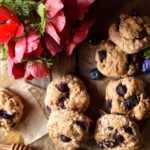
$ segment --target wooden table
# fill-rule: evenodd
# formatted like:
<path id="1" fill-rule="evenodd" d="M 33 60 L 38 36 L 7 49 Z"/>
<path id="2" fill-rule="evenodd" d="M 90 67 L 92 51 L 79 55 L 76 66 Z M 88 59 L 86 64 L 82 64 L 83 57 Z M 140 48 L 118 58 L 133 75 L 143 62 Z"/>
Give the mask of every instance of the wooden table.
<path id="1" fill-rule="evenodd" d="M 86 85 L 91 98 L 91 103 L 90 107 L 88 111 L 88 115 L 92 117 L 93 120 L 96 120 L 98 110 L 103 107 L 104 97 L 104 93 L 106 82 L 110 79 L 103 77 L 97 81 L 92 81 L 89 77 L 89 73 L 92 68 L 95 68 L 95 59 L 94 61 L 95 53 L 95 46 L 90 45 L 86 40 L 85 42 L 80 45 L 75 51 L 71 57 L 67 57 L 62 55 L 59 56 L 59 60 L 55 63 L 51 70 L 49 74 L 49 78 L 47 79 L 35 80 L 35 79 L 31 82 L 30 83 L 38 86 L 44 88 L 46 88 L 48 83 L 53 79 L 62 75 L 70 73 L 78 76 L 83 80 Z M 135 8 L 145 15 L 149 15 L 150 17 L 150 0 L 103 0 L 105 1 L 100 0 L 96 0 L 96 3 L 92 6 L 92 11 L 95 15 L 97 21 L 95 25 L 92 30 L 98 34 L 103 39 L 107 38 L 108 34 L 107 35 L 108 27 L 110 24 L 121 12 L 131 10 Z M 45 136 L 34 143 L 31 145 L 37 150 L 63 150 L 57 146 L 53 145 L 53 144 L 48 137 L 49 136 Z M 90 150 L 97 150 L 100 148 L 96 148 L 94 142 L 89 142 L 85 149 Z M 150 77 L 146 77 L 147 79 Z"/>

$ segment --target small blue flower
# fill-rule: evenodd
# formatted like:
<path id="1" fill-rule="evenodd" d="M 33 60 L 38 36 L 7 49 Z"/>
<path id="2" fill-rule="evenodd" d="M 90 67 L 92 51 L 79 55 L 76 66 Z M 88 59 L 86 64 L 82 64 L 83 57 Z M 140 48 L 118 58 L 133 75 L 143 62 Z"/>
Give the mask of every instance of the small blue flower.
<path id="1" fill-rule="evenodd" d="M 149 59 L 145 59 L 142 64 L 142 72 L 146 73 L 150 73 L 150 57 Z"/>

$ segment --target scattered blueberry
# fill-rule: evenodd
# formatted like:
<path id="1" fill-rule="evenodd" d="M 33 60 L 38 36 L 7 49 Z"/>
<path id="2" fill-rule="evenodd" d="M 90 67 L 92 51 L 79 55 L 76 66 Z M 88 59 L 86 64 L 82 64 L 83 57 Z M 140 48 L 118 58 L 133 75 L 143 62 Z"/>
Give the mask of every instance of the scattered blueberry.
<path id="1" fill-rule="evenodd" d="M 135 10 L 133 11 L 132 11 L 131 15 L 136 17 L 140 17 L 141 15 L 139 11 Z"/>
<path id="2" fill-rule="evenodd" d="M 101 50 L 99 51 L 98 52 L 100 61 L 101 61 L 102 64 L 104 60 L 105 60 L 107 56 L 107 54 L 105 50 Z"/>
<path id="3" fill-rule="evenodd" d="M 129 97 L 125 100 L 125 104 L 126 108 L 130 110 L 131 109 L 136 106 L 139 102 L 139 101 L 136 95 L 133 95 Z"/>
<path id="4" fill-rule="evenodd" d="M 13 115 L 9 115 L 6 111 L 2 110 L 0 110 L 0 115 L 2 118 L 10 120 L 11 119 L 15 116 Z"/>
<path id="5" fill-rule="evenodd" d="M 140 40 L 146 37 L 148 35 L 146 31 L 144 30 L 140 32 L 139 31 L 139 36 L 140 37 L 136 38 Z"/>
<path id="6" fill-rule="evenodd" d="M 67 92 L 68 90 L 69 89 L 67 84 L 66 83 L 62 83 L 60 84 L 59 84 L 57 88 L 58 88 L 59 91 L 63 92 Z"/>
<path id="7" fill-rule="evenodd" d="M 106 139 L 107 140 L 103 140 L 105 141 L 103 142 L 106 147 L 111 148 L 115 147 L 116 145 L 114 141 Z"/>
<path id="8" fill-rule="evenodd" d="M 88 40 L 89 44 L 94 45 L 96 45 L 100 43 L 100 38 L 98 36 L 94 35 L 90 36 Z"/>
<path id="9" fill-rule="evenodd" d="M 106 108 L 111 109 L 112 105 L 112 101 L 110 100 L 106 100 Z"/>
<path id="10" fill-rule="evenodd" d="M 146 73 L 150 73 L 150 59 L 145 59 L 143 63 L 142 64 L 142 72 Z"/>
<path id="11" fill-rule="evenodd" d="M 108 130 L 113 130 L 113 127 L 109 126 L 108 127 L 107 126 Z"/>
<path id="12" fill-rule="evenodd" d="M 91 70 L 90 73 L 90 77 L 92 80 L 96 80 L 100 79 L 101 73 L 95 68 Z"/>
<path id="13" fill-rule="evenodd" d="M 57 104 L 60 108 L 65 109 L 65 107 L 64 103 L 66 99 L 63 97 L 59 100 L 59 103 Z"/>
<path id="14" fill-rule="evenodd" d="M 47 108 L 47 109 L 49 113 L 51 113 L 51 109 L 48 105 Z"/>
<path id="15" fill-rule="evenodd" d="M 86 130 L 86 123 L 84 121 L 80 121 L 78 120 L 74 122 L 83 129 Z"/>
<path id="16" fill-rule="evenodd" d="M 60 137 L 61 141 L 66 142 L 70 142 L 72 140 L 70 138 L 64 135 L 61 135 Z"/>
<path id="17" fill-rule="evenodd" d="M 125 139 L 124 138 L 119 132 L 116 132 L 113 136 L 114 139 L 117 145 L 119 145 L 123 143 Z"/>
<path id="18" fill-rule="evenodd" d="M 124 96 L 125 95 L 127 91 L 127 87 L 121 84 L 119 84 L 116 88 L 117 93 L 121 96 Z"/>
<path id="19" fill-rule="evenodd" d="M 124 130 L 126 133 L 133 134 L 132 128 L 130 127 L 126 127 Z"/>
<path id="20" fill-rule="evenodd" d="M 98 146 L 102 149 L 104 149 L 105 148 L 103 142 L 99 142 Z"/>

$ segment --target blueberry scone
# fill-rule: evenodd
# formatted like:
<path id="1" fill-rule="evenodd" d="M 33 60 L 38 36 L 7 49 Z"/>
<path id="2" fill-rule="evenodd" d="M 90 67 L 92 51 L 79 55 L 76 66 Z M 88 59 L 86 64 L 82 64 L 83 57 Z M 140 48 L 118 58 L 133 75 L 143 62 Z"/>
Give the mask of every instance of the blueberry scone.
<path id="1" fill-rule="evenodd" d="M 119 48 L 129 54 L 131 54 L 139 52 L 141 50 L 150 46 L 150 18 L 145 16 L 131 16 L 126 14 L 122 14 L 120 17 L 120 18 L 119 22 L 114 23 L 110 26 L 109 30 L 109 34 L 110 38 L 115 44 L 119 46 Z"/>
<path id="2" fill-rule="evenodd" d="M 98 47 L 96 51 L 96 57 L 95 57 L 98 70 L 104 75 L 110 77 L 117 77 L 128 76 L 132 75 L 136 72 L 138 71 L 139 65 L 138 60 L 138 56 L 136 55 L 128 55 L 124 52 L 117 46 L 112 42 L 109 40 L 105 41 L 102 41 Z"/>
<path id="3" fill-rule="evenodd" d="M 16 126 L 17 122 L 18 124 L 22 116 L 23 112 L 23 105 L 20 97 L 11 91 L 6 89 L 0 88 L 0 126 L 6 128 L 8 130 L 9 130 L 15 126 Z"/>
<path id="4" fill-rule="evenodd" d="M 141 146 L 142 142 L 142 138 L 139 132 L 139 130 L 137 126 L 133 121 L 129 120 L 129 118 L 122 115 L 118 115 L 108 114 L 109 115 L 105 115 L 98 119 L 96 126 L 95 134 L 95 138 L 96 142 L 100 148 L 110 150 L 136 150 Z"/>
<path id="5" fill-rule="evenodd" d="M 48 86 L 45 100 L 45 104 L 50 111 L 55 110 L 66 109 L 81 112 L 85 112 L 89 104 L 89 96 L 83 83 L 80 79 L 74 76 L 68 75 L 61 77 L 53 80 Z"/>
<path id="6" fill-rule="evenodd" d="M 137 78 L 131 77 L 127 77 L 122 79 L 111 81 L 109 82 L 106 87 L 106 104 L 107 108 L 109 108 L 111 113 L 123 114 L 128 116 L 134 119 L 138 120 L 142 120 L 150 116 L 150 98 L 146 96 L 144 88 L 144 85 L 143 80 Z"/>
<path id="7" fill-rule="evenodd" d="M 78 148 L 79 148 L 82 142 L 86 142 L 87 141 L 89 137 L 89 133 L 90 119 L 86 116 L 77 112 L 66 110 L 55 110 L 57 111 L 52 111 L 51 115 L 50 115 L 48 123 L 48 127 L 49 135 L 53 142 L 62 146 L 69 149 Z"/>

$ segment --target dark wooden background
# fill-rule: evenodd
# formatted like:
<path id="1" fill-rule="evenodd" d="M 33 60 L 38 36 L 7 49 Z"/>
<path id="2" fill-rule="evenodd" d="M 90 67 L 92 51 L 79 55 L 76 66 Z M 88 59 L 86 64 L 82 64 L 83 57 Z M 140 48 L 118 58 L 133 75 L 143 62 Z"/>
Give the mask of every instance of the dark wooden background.
<path id="1" fill-rule="evenodd" d="M 84 82 L 90 95 L 91 100 L 91 104 L 87 113 L 94 121 L 98 117 L 100 108 L 103 108 L 105 89 L 106 84 L 110 79 L 103 77 L 99 80 L 95 81 L 92 81 L 89 76 L 89 73 L 91 69 L 96 67 L 95 64 L 95 50 L 96 46 L 91 46 L 87 41 L 89 40 L 85 40 L 85 42 L 84 42 L 77 47 L 75 51 L 71 57 L 67 57 L 62 54 L 63 55 L 60 55 L 58 60 L 54 65 L 50 71 L 48 79 L 34 80 L 30 82 L 30 83 L 40 87 L 42 88 L 46 88 L 48 83 L 53 79 L 65 74 L 73 74 L 79 76 Z M 134 9 L 138 10 L 142 13 L 140 14 L 149 15 L 150 17 L 150 0 L 96 0 L 96 2 L 92 5 L 91 10 L 91 11 L 94 15 L 96 19 L 96 24 L 92 27 L 92 32 L 96 34 L 102 39 L 106 39 L 108 36 L 108 28 L 112 21 L 116 19 L 119 15 L 120 13 L 133 10 Z M 54 145 L 48 137 L 49 136 L 46 136 L 31 145 L 37 150 L 62 150 L 62 148 L 61 148 L 56 145 Z M 84 150 L 96 150 L 100 149 L 95 146 L 94 142 L 89 142 L 87 146 L 85 146 Z M 148 83 L 149 81 L 149 77 L 145 77 L 147 81 Z M 149 150 L 150 148 L 145 148 L 145 150 Z M 150 135 L 149 138 L 150 140 Z"/>

